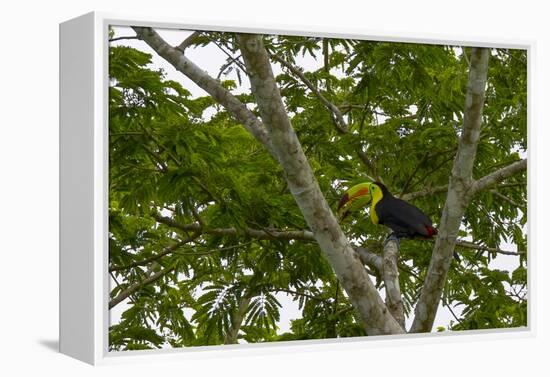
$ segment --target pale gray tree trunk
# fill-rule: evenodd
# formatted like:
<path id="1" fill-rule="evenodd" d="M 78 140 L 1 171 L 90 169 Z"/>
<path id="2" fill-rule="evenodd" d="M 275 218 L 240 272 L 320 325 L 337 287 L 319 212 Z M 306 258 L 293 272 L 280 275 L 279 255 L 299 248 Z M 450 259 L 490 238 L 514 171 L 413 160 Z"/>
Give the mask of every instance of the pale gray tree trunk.
<path id="1" fill-rule="evenodd" d="M 352 303 L 361 315 L 366 331 L 370 335 L 404 333 L 403 329 L 390 314 L 364 268 L 358 256 L 341 230 L 333 213 L 323 196 L 296 135 L 292 127 L 281 98 L 261 36 L 248 34 L 238 35 L 240 47 L 248 72 L 254 94 L 263 123 L 266 127 L 278 160 L 282 167 L 290 190 L 315 238 L 338 276 Z"/>
<path id="2" fill-rule="evenodd" d="M 471 188 L 474 182 L 472 176 L 473 169 L 480 132 L 486 87 L 489 55 L 489 50 L 485 48 L 472 48 L 469 76 L 465 104 L 463 126 L 458 148 L 449 182 L 446 201 L 438 229 L 439 231 L 428 270 L 419 301 L 415 309 L 415 316 L 410 332 L 427 332 L 431 331 L 451 263 L 459 229 L 464 212 L 472 197 Z"/>

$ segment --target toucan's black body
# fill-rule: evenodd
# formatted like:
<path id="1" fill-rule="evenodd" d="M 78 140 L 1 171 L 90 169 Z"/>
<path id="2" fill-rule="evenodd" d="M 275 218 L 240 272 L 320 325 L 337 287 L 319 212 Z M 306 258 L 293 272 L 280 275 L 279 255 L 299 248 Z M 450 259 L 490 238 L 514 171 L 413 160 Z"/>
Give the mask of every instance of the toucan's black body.
<path id="1" fill-rule="evenodd" d="M 429 217 L 424 214 L 421 210 L 405 201 L 394 197 L 383 184 L 377 182 L 376 185 L 380 187 L 383 195 L 381 199 L 376 203 L 374 207 L 379 223 L 388 227 L 393 231 L 396 237 L 401 238 L 411 238 L 419 236 L 429 238 L 437 234 L 437 229 L 433 227 L 432 222 Z"/>

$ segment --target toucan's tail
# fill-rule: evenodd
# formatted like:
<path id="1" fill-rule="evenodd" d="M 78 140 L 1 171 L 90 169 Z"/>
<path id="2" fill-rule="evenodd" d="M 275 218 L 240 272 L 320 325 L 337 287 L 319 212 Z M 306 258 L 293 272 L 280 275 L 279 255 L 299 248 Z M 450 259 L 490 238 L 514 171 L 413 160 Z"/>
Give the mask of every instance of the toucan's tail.
<path id="1" fill-rule="evenodd" d="M 425 226 L 426 232 L 427 230 L 428 236 L 426 237 L 430 238 L 438 234 L 438 233 L 437 229 L 432 226 Z"/>

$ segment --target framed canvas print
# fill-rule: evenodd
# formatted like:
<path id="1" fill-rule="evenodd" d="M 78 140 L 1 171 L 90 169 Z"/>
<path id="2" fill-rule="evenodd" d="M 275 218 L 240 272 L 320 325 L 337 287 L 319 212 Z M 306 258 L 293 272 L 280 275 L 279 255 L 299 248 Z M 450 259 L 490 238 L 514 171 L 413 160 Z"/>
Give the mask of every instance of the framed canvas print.
<path id="1" fill-rule="evenodd" d="M 531 332 L 528 239 L 528 73 L 531 44 L 515 42 L 442 40 L 364 34 L 342 30 L 252 28 L 245 25 L 207 25 L 90 13 L 60 25 L 61 158 L 60 347 L 62 352 L 93 364 L 128 356 L 197 351 L 238 352 L 318 344 L 373 344 L 388 337 L 397 342 L 414 342 L 421 336 L 452 341 L 452 335 L 489 336 Z"/>

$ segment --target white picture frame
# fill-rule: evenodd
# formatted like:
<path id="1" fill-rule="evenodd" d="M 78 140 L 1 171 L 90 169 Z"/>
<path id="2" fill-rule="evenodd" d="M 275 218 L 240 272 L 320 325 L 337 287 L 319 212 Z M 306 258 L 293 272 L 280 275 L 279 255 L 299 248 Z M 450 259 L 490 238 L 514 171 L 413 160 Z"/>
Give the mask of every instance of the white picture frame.
<path id="1" fill-rule="evenodd" d="M 108 294 L 109 290 L 108 271 L 108 100 L 108 25 L 135 25 L 159 28 L 177 28 L 224 31 L 308 35 L 402 42 L 458 44 L 474 46 L 519 48 L 528 50 L 528 71 L 532 70 L 534 41 L 470 39 L 435 37 L 431 35 L 378 32 L 368 32 L 364 30 L 348 30 L 340 28 L 328 31 L 309 26 L 257 25 L 252 22 L 242 25 L 221 22 L 214 25 L 190 20 L 151 18 L 92 12 L 60 24 L 60 324 L 60 352 L 93 365 L 131 361 L 140 358 L 224 357 L 232 354 L 249 355 L 276 352 L 292 352 L 297 349 L 305 350 L 340 349 L 363 347 L 377 347 L 383 344 L 398 345 L 412 341 L 422 343 L 458 341 L 533 336 L 535 329 L 533 284 L 535 277 L 532 267 L 537 257 L 530 249 L 529 266 L 529 313 L 528 328 L 468 331 L 464 334 L 430 334 L 307 341 L 298 341 L 277 343 L 202 347 L 183 349 L 119 352 L 108 352 Z M 529 129 L 531 131 L 531 106 L 528 107 Z M 529 73 L 529 93 L 532 86 Z M 532 100 L 529 94 L 529 105 Z"/>

